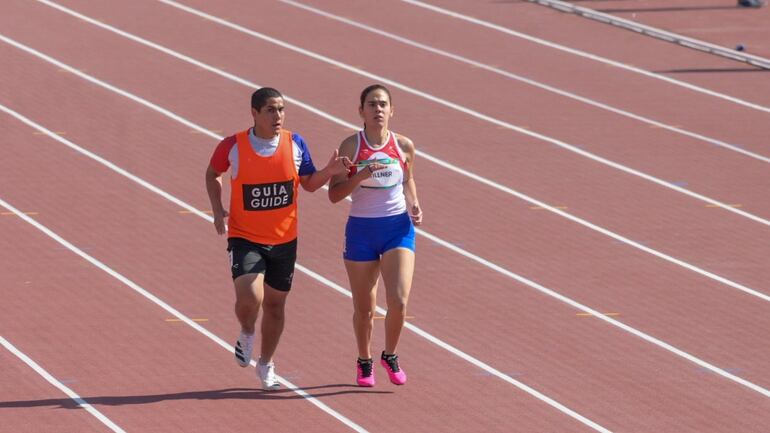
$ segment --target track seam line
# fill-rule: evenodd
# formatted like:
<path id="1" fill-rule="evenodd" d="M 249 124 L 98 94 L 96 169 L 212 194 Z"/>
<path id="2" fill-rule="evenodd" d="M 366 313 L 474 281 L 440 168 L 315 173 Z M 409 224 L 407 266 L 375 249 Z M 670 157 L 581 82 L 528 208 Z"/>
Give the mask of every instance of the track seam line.
<path id="1" fill-rule="evenodd" d="M 292 0 L 278 0 L 281 2 L 357 28 L 420 49 L 503 76 L 564 97 L 576 100 L 583 103 L 663 129 L 727 149 L 770 164 L 770 157 L 755 153 L 724 141 L 663 123 L 659 121 L 612 106 L 587 97 L 582 96 L 505 70 L 446 51 L 367 25 L 361 24 L 357 22 L 311 6 Z"/>
<path id="2" fill-rule="evenodd" d="M 41 366 L 34 360 L 16 347 L 0 334 L 0 344 L 6 349 L 26 364 L 45 380 L 65 394 L 81 408 L 85 410 L 102 423 L 116 433 L 126 433 L 125 431 L 106 416 L 71 389 L 58 380 Z M 19 211 L 14 209 L 13 212 L 19 215 Z M 1 198 L 0 202 L 4 203 Z"/>
<path id="3" fill-rule="evenodd" d="M 748 287 L 651 248 L 578 217 L 512 189 L 499 185 L 468 171 L 450 165 L 450 169 L 494 188 L 500 189 L 507 193 L 592 230 L 596 231 L 618 241 L 705 277 L 718 282 L 765 301 L 770 302 L 770 296 L 757 290 Z M 220 140 L 224 138 L 172 112 L 142 98 L 125 91 L 84 73 L 72 67 L 49 56 L 15 41 L 0 34 L 0 40 L 70 72 L 90 82 L 119 94 L 215 139 Z M 503 268 L 458 247 L 421 229 L 416 228 L 416 233 L 426 237 L 442 245 L 483 265 L 497 271 L 496 267 Z M 440 160 L 432 161 L 440 165 L 446 164 Z"/>
<path id="4" fill-rule="evenodd" d="M 584 18 L 611 25 L 640 34 L 676 44 L 682 47 L 696 50 L 728 59 L 745 63 L 752 66 L 766 70 L 770 70 L 770 60 L 762 57 L 734 50 L 701 40 L 646 25 L 592 9 L 573 5 L 568 2 L 557 0 L 528 0 L 529 2 L 552 8 L 561 12 L 574 14 Z"/>
<path id="5" fill-rule="evenodd" d="M 770 227 L 770 221 L 706 196 L 668 182 L 651 175 L 584 150 L 577 146 L 512 124 L 400 83 L 395 81 L 363 70 L 271 37 L 181 4 L 172 0 L 157 0 L 157 1 L 198 16 L 221 25 L 323 62 L 362 76 L 376 80 L 435 103 L 506 129 L 514 131 L 555 145 L 559 147 L 618 170 L 680 193 L 705 202 Z M 43 3 L 53 3 L 48 0 L 36 0 Z M 112 27 L 98 21 L 94 20 L 102 25 Z"/>
<path id="6" fill-rule="evenodd" d="M 642 69 L 580 50 L 571 48 L 552 42 L 506 28 L 502 26 L 433 5 L 425 2 L 414 0 L 400 0 L 406 3 L 478 25 L 490 29 L 558 50 L 633 72 L 655 79 L 661 80 L 697 92 L 702 93 L 740 105 L 770 114 L 770 108 L 711 90 Z"/>

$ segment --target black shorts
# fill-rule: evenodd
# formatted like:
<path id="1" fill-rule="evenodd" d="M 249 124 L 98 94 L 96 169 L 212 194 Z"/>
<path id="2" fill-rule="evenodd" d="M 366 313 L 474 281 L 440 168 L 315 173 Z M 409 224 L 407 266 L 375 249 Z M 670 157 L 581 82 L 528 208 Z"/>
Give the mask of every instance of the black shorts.
<path id="1" fill-rule="evenodd" d="M 228 249 L 232 276 L 233 280 L 240 276 L 253 273 L 264 273 L 264 280 L 266 284 L 275 289 L 288 292 L 291 288 L 296 260 L 297 244 L 296 239 L 287 243 L 274 245 L 267 245 L 255 243 L 242 238 L 228 238 Z"/>

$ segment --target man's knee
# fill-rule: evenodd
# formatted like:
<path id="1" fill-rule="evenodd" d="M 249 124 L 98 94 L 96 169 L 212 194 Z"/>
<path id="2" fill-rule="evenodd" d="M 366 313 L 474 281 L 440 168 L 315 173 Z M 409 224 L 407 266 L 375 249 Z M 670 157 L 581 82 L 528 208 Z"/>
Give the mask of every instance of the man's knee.
<path id="1" fill-rule="evenodd" d="M 284 315 L 285 305 L 288 292 L 277 290 L 267 285 L 265 287 L 265 294 L 262 305 L 263 314 L 275 319 L 282 319 Z"/>

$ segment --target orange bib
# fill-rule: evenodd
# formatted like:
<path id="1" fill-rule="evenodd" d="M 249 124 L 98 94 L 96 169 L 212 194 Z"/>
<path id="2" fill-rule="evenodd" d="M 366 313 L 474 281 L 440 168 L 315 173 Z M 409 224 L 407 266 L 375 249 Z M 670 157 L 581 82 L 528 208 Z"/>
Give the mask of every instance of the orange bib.
<path id="1" fill-rule="evenodd" d="M 261 244 L 274 245 L 289 242 L 297 238 L 297 199 L 299 179 L 293 156 L 292 132 L 285 130 L 281 131 L 278 147 L 272 156 L 264 157 L 255 153 L 248 138 L 249 130 L 236 134 L 236 144 L 238 148 L 238 171 L 237 178 L 231 180 L 230 216 L 228 222 L 228 237 L 237 237 Z"/>

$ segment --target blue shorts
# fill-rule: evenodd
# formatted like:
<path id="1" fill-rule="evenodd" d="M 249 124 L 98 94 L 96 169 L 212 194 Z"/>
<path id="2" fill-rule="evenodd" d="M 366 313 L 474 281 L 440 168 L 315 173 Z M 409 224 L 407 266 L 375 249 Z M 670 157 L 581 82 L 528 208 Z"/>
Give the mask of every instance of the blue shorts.
<path id="1" fill-rule="evenodd" d="M 354 261 L 372 261 L 379 260 L 380 256 L 387 251 L 396 248 L 406 248 L 415 252 L 415 231 L 411 219 L 407 213 L 397 215 L 377 218 L 356 217 L 350 216 L 347 222 L 345 232 L 345 247 L 343 253 L 344 259 Z"/>

